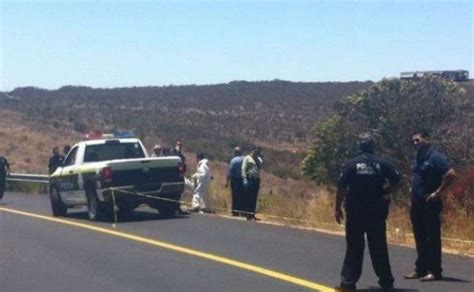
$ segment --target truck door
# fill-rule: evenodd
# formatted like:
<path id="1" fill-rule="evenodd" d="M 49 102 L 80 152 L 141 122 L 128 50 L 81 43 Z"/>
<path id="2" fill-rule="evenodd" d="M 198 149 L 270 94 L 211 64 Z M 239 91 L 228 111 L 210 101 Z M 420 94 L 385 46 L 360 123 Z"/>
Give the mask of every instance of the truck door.
<path id="1" fill-rule="evenodd" d="M 77 204 L 81 203 L 79 192 L 80 194 L 80 190 L 78 182 L 79 176 L 79 170 L 76 165 L 78 148 L 77 146 L 70 150 L 68 155 L 65 159 L 61 171 L 59 179 L 59 183 L 60 193 L 62 199 L 65 203 L 70 205 Z"/>

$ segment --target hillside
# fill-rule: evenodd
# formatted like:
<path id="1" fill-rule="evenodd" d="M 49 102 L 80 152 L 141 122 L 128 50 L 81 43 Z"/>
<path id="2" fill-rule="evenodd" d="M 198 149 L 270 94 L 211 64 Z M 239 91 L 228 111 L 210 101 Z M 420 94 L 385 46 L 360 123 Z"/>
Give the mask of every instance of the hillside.
<path id="1" fill-rule="evenodd" d="M 276 81 L 252 82 L 237 81 L 226 84 L 195 86 L 140 87 L 105 89 L 98 88 L 65 86 L 57 90 L 48 90 L 29 87 L 20 88 L 0 94 L 0 106 L 20 115 L 23 120 L 34 127 L 39 126 L 76 135 L 94 130 L 130 129 L 150 147 L 156 143 L 171 145 L 176 138 L 183 138 L 187 150 L 191 152 L 204 151 L 217 160 L 226 161 L 229 157 L 232 147 L 240 145 L 247 149 L 256 143 L 264 146 L 268 169 L 277 175 L 297 177 L 299 173 L 299 166 L 311 137 L 310 131 L 315 123 L 331 115 L 334 103 L 343 97 L 369 87 L 372 82 L 352 82 L 298 83 L 275 80 Z"/>
<path id="2" fill-rule="evenodd" d="M 31 173 L 38 173 L 46 174 L 48 159 L 51 153 L 52 147 L 56 145 L 61 147 L 65 144 L 69 144 L 81 138 L 79 134 L 72 132 L 63 130 L 53 129 L 47 126 L 32 123 L 25 120 L 20 113 L 0 108 L 0 155 L 7 157 L 11 165 L 12 172 Z"/>

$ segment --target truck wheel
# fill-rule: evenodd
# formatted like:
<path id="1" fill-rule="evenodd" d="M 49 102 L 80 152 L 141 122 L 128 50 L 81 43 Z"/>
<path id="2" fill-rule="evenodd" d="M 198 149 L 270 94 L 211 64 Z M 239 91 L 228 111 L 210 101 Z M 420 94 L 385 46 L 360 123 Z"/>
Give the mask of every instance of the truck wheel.
<path id="1" fill-rule="evenodd" d="M 119 209 L 118 211 L 120 215 L 128 215 L 134 211 L 137 207 L 136 205 L 119 205 L 118 208 Z"/>
<path id="2" fill-rule="evenodd" d="M 60 196 L 58 189 L 55 187 L 51 187 L 50 190 L 50 200 L 52 209 L 52 213 L 54 217 L 66 216 L 67 212 L 67 207 L 63 202 Z"/>
<path id="3" fill-rule="evenodd" d="M 180 206 L 175 203 L 169 202 L 160 202 L 153 207 L 158 210 L 160 216 L 166 218 L 173 216 L 179 207 Z"/>
<path id="4" fill-rule="evenodd" d="M 89 220 L 93 221 L 97 221 L 100 216 L 99 203 L 97 198 L 95 194 L 91 194 L 89 191 L 87 194 L 87 211 Z"/>
<path id="5" fill-rule="evenodd" d="M 103 221 L 110 219 L 111 212 L 107 212 L 108 210 L 107 206 L 103 203 L 99 201 L 95 192 L 89 191 L 86 193 L 87 197 L 87 209 L 88 217 L 90 221 L 100 221 L 105 220 Z"/>

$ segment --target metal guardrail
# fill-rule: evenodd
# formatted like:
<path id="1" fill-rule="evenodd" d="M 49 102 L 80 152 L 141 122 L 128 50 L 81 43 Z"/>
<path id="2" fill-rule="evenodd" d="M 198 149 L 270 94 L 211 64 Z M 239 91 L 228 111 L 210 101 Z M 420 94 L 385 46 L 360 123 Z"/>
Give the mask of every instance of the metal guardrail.
<path id="1" fill-rule="evenodd" d="M 8 181 L 19 182 L 25 182 L 42 183 L 46 184 L 49 183 L 49 176 L 47 175 L 33 174 L 24 174 L 12 173 L 6 177 L 7 182 Z"/>

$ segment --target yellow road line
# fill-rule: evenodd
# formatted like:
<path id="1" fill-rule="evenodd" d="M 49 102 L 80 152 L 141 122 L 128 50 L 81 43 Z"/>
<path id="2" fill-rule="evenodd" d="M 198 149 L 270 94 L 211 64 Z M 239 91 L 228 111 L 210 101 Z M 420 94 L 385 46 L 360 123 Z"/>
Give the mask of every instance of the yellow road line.
<path id="1" fill-rule="evenodd" d="M 155 246 L 196 257 L 202 258 L 242 269 L 274 278 L 300 286 L 324 292 L 335 291 L 332 288 L 313 282 L 296 277 L 253 265 L 208 253 L 179 246 L 161 241 L 151 239 L 135 235 L 95 226 L 63 219 L 26 212 L 8 208 L 0 207 L 0 211 L 34 218 L 53 222 L 86 229 L 106 234 L 131 240 Z"/>

